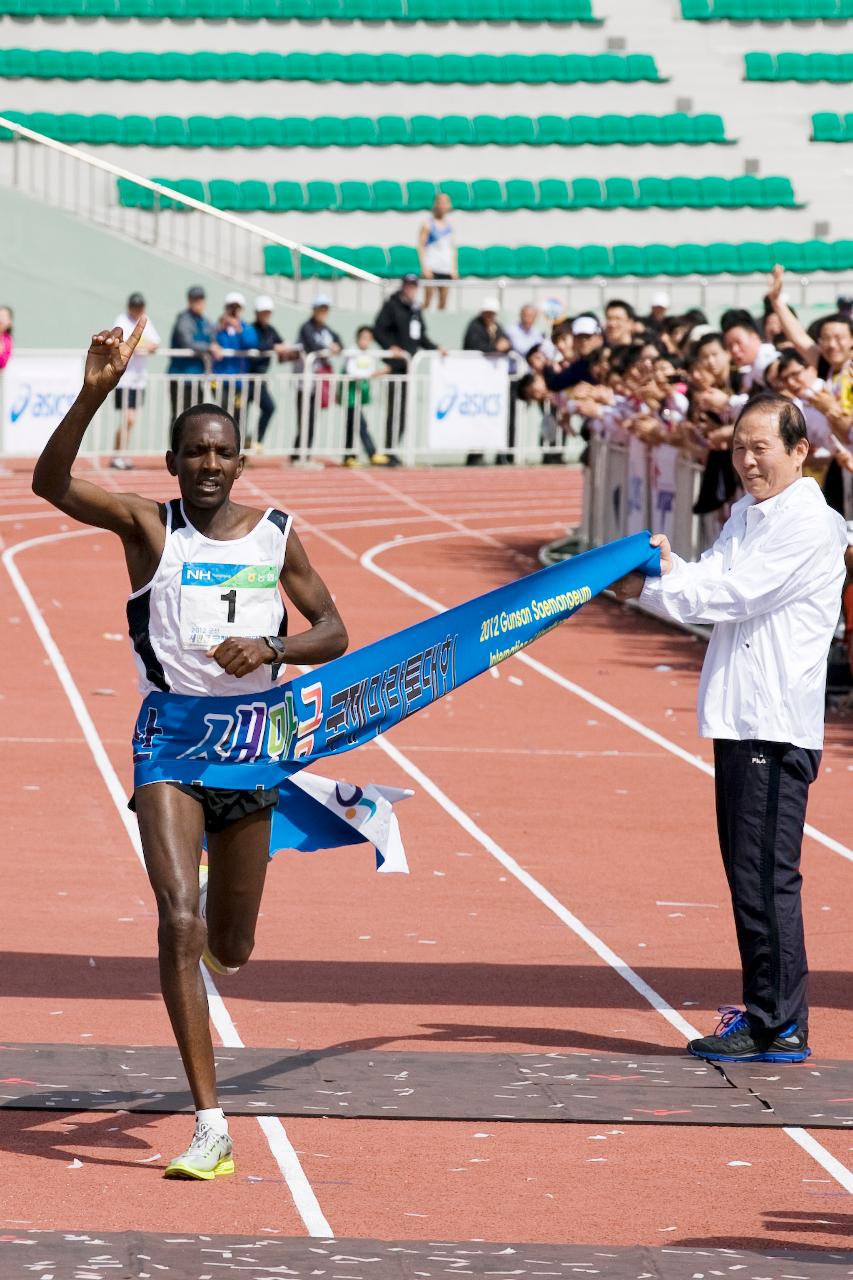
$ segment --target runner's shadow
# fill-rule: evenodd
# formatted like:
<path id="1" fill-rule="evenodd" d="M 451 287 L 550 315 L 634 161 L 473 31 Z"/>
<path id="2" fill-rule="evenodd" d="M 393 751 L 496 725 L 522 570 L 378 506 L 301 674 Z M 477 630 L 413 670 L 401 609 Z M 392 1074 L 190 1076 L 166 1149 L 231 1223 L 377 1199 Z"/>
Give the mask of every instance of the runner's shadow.
<path id="1" fill-rule="evenodd" d="M 633 1038 L 623 1038 L 584 1032 L 572 1029 L 556 1029 L 547 1027 L 476 1025 L 442 1023 L 424 1025 L 428 1030 L 428 1034 L 404 1038 L 435 1043 L 472 1044 L 480 1043 L 486 1045 L 513 1043 L 528 1045 L 532 1048 L 544 1047 L 551 1050 L 617 1054 L 668 1056 L 684 1056 L 686 1049 Z M 515 1054 L 525 1050 L 511 1050 Z"/>
<path id="2" fill-rule="evenodd" d="M 853 1252 L 838 1245 L 811 1243 L 806 1247 L 793 1249 L 790 1240 L 736 1235 L 712 1237 L 688 1237 L 671 1241 L 667 1248 L 716 1249 L 730 1251 L 748 1251 L 760 1255 L 762 1263 L 772 1261 L 782 1262 L 789 1266 L 827 1263 L 842 1264 L 848 1269 L 853 1263 Z M 736 1259 L 727 1255 L 725 1261 L 728 1267 Z M 837 1274 L 850 1275 L 847 1269 Z M 838 1228 L 840 1235 L 846 1228 Z M 807 1280 L 801 1274 L 800 1280 Z"/>
<path id="3" fill-rule="evenodd" d="M 159 1119 L 156 1115 L 137 1113 L 129 1114 L 109 1112 L 96 1121 L 79 1124 L 73 1133 L 60 1133 L 45 1126 L 58 1123 L 72 1124 L 78 1112 L 45 1111 L 42 1100 L 34 1097 L 32 1110 L 0 1108 L 0 1147 L 20 1156 L 29 1156 L 71 1165 L 76 1158 L 85 1164 L 121 1167 L 143 1166 L 140 1159 L 122 1160 L 113 1156 L 100 1156 L 90 1150 L 99 1146 L 139 1151 L 145 1158 L 154 1153 L 151 1143 L 131 1132 L 150 1124 Z M 74 1149 L 68 1150 L 65 1143 Z"/>

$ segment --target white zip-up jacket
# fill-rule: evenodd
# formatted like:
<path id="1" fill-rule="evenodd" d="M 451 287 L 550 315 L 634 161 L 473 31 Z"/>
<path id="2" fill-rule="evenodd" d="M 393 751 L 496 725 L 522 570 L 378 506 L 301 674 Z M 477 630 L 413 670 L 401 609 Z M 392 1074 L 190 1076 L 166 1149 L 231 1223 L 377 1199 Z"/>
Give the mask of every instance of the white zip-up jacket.
<path id="1" fill-rule="evenodd" d="M 698 699 L 699 733 L 708 738 L 778 741 L 810 749 L 822 749 L 827 658 L 839 615 L 847 538 L 844 520 L 826 504 L 818 484 L 812 478 L 800 478 L 779 494 L 758 504 L 750 495 L 738 501 L 713 547 L 695 564 L 673 556 L 673 571 L 662 578 L 647 578 L 640 602 L 659 616 L 682 623 L 713 624 L 713 632 L 703 666 Z"/>

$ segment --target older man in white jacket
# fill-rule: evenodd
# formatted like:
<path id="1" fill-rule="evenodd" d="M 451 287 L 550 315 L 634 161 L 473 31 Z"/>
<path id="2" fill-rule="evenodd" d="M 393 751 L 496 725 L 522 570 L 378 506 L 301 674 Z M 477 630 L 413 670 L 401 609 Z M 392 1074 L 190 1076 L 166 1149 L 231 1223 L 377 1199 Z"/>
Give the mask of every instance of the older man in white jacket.
<path id="1" fill-rule="evenodd" d="M 841 517 L 827 506 L 817 482 L 801 475 L 809 444 L 801 410 L 789 399 L 764 393 L 745 404 L 733 436 L 733 462 L 745 491 L 713 547 L 696 563 L 683 562 L 660 534 L 653 540 L 661 549 L 661 578 L 630 576 L 617 585 L 621 598 L 638 597 L 653 613 L 676 622 L 714 624 L 699 686 L 699 734 L 714 740 L 718 834 L 732 901 L 742 966 L 744 1010 L 724 1006 L 718 1032 L 690 1043 L 694 1055 L 718 1061 L 802 1062 L 809 1056 L 807 985 L 808 972 L 802 919 L 800 857 L 809 786 L 817 776 L 823 743 L 826 669 L 829 646 L 838 621 L 844 573 L 845 527 Z"/>

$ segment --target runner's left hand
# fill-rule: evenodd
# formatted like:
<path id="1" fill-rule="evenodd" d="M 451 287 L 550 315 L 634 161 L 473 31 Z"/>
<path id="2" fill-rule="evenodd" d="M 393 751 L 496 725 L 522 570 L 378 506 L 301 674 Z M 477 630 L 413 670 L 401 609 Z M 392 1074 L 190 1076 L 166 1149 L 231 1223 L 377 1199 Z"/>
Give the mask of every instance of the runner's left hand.
<path id="1" fill-rule="evenodd" d="M 239 678 L 249 674 L 270 661 L 271 651 L 265 640 L 235 637 L 227 639 L 215 647 L 207 651 L 207 656 L 211 657 L 229 674 Z"/>

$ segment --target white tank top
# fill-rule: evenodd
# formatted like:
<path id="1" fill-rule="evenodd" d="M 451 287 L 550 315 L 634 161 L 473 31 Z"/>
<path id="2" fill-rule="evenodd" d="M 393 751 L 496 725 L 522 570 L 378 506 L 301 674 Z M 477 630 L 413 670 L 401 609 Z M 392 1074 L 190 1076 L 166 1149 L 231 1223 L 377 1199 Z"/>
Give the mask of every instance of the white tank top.
<path id="1" fill-rule="evenodd" d="M 286 633 L 286 613 L 278 585 L 293 517 L 270 507 L 246 536 L 229 541 L 208 538 L 191 525 L 178 498 L 166 504 L 165 546 L 152 581 L 128 597 L 127 612 L 130 635 L 139 676 L 140 690 L 144 695 L 157 690 L 192 696 L 223 696 L 267 691 L 284 674 L 284 664 L 264 665 L 243 678 L 228 675 L 206 652 L 228 637 L 256 637 Z"/>

